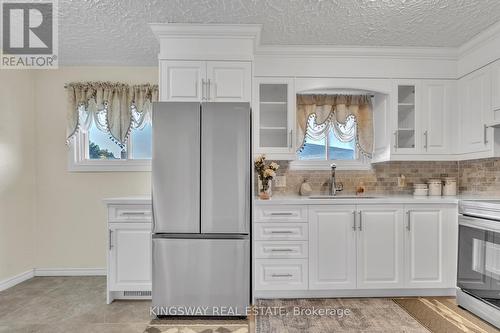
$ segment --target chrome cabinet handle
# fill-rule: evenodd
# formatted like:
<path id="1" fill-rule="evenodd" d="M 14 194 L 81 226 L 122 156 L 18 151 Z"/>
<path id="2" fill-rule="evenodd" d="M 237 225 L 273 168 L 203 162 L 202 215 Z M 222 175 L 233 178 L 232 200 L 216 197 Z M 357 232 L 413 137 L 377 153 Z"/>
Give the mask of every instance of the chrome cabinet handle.
<path id="1" fill-rule="evenodd" d="M 362 231 L 362 211 L 359 211 L 359 231 Z"/>
<path id="2" fill-rule="evenodd" d="M 428 149 L 428 132 L 427 129 L 424 133 L 425 141 L 424 147 L 427 151 Z"/>
<path id="3" fill-rule="evenodd" d="M 211 98 L 211 79 L 208 79 L 208 85 L 207 94 L 208 98 L 207 98 L 210 102 Z"/>
<path id="4" fill-rule="evenodd" d="M 122 215 L 145 215 L 146 213 L 147 212 L 143 212 L 125 211 L 127 212 L 122 212 Z"/>
<path id="5" fill-rule="evenodd" d="M 292 231 L 271 231 L 272 234 L 291 234 L 294 232 Z"/>
<path id="6" fill-rule="evenodd" d="M 488 135 L 487 129 L 488 131 L 488 127 L 485 123 L 484 128 L 484 143 L 485 145 L 488 144 L 488 138 L 487 133 Z"/>
<path id="7" fill-rule="evenodd" d="M 276 249 L 271 249 L 271 252 L 293 252 L 293 250 L 291 249 L 278 249 L 274 248 Z"/>
<path id="8" fill-rule="evenodd" d="M 293 130 L 290 130 L 289 133 L 289 148 L 292 148 L 293 132 Z"/>
<path id="9" fill-rule="evenodd" d="M 272 274 L 272 276 L 273 278 L 278 277 L 293 277 L 293 275 L 291 274 Z"/>
<path id="10" fill-rule="evenodd" d="M 294 214 L 291 212 L 273 212 L 269 214 L 272 216 L 290 216 Z"/>
<path id="11" fill-rule="evenodd" d="M 201 83 L 202 85 L 201 90 L 202 96 L 202 100 L 206 100 L 205 93 L 206 86 L 206 82 L 205 79 L 201 79 Z"/>
<path id="12" fill-rule="evenodd" d="M 408 212 L 407 210 L 407 227 L 406 227 L 408 231 L 411 231 L 411 212 L 413 212 L 409 210 Z"/>
<path id="13" fill-rule="evenodd" d="M 398 149 L 399 144 L 398 143 L 398 130 L 394 131 L 395 140 L 394 143 L 394 148 L 397 149 Z"/>
<path id="14" fill-rule="evenodd" d="M 356 211 L 354 211 L 352 212 L 353 216 L 353 227 L 352 227 L 355 232 L 356 230 L 356 226 L 357 228 L 356 223 Z"/>
<path id="15" fill-rule="evenodd" d="M 113 246 L 112 243 L 112 234 L 113 230 L 109 229 L 109 234 L 108 238 L 109 237 L 108 241 L 109 245 L 109 250 L 111 250 Z"/>

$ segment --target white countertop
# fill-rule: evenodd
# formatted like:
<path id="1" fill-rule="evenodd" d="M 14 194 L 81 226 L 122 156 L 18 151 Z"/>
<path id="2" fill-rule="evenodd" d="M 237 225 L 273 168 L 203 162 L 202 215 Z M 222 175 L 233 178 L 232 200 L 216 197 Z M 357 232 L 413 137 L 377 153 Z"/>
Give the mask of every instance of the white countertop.
<path id="1" fill-rule="evenodd" d="M 386 204 L 390 203 L 403 204 L 418 204 L 422 203 L 431 204 L 457 204 L 462 200 L 500 200 L 500 196 L 484 195 L 469 195 L 447 196 L 424 196 L 402 195 L 372 195 L 368 194 L 365 196 L 353 197 L 353 195 L 347 195 L 348 199 L 345 195 L 340 194 L 337 198 L 329 199 L 312 199 L 306 196 L 294 195 L 275 195 L 269 200 L 261 200 L 255 197 L 254 201 L 256 205 L 294 204 L 308 205 L 319 204 L 335 204 L 339 205 L 344 204 Z"/>
<path id="2" fill-rule="evenodd" d="M 366 197 L 362 196 L 345 198 L 341 195 L 335 198 L 316 199 L 312 199 L 306 196 L 303 197 L 298 195 L 277 195 L 268 200 L 259 200 L 257 197 L 254 201 L 256 205 L 296 204 L 305 205 L 331 204 L 340 205 L 345 204 L 349 205 L 368 204 L 387 204 L 391 203 L 400 204 L 418 204 L 422 203 L 431 204 L 457 204 L 461 197 L 457 196 L 441 197 L 429 197 L 431 196 L 419 197 L 410 195 L 390 196 L 373 196 L 367 195 Z"/>
<path id="3" fill-rule="evenodd" d="M 105 198 L 104 197 L 103 202 L 108 205 L 113 204 L 123 204 L 125 205 L 130 204 L 134 204 L 151 205 L 152 201 L 150 196 L 131 196 L 129 197 L 117 197 Z"/>
<path id="4" fill-rule="evenodd" d="M 392 195 L 386 196 L 378 195 L 365 197 L 347 198 L 342 199 L 343 195 L 339 195 L 336 199 L 310 199 L 309 197 L 296 195 L 275 195 L 269 200 L 261 200 L 255 197 L 254 201 L 255 205 L 268 205 L 291 204 L 309 205 L 326 204 L 333 204 L 340 205 L 345 204 L 349 205 L 358 204 L 386 204 L 390 203 L 401 204 L 418 204 L 422 203 L 431 204 L 457 204 L 461 200 L 500 200 L 500 197 L 486 196 L 470 196 L 472 195 L 462 196 L 437 197 L 427 196 L 420 197 L 409 195 Z M 132 196 L 128 197 L 118 197 L 104 198 L 103 202 L 108 205 L 113 204 L 134 204 L 151 205 L 151 197 L 147 196 Z"/>

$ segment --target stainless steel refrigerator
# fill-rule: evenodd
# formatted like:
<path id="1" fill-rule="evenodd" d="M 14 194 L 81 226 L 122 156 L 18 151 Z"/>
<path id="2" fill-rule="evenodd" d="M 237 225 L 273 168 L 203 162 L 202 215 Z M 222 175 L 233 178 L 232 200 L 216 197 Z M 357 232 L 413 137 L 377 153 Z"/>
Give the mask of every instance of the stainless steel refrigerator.
<path id="1" fill-rule="evenodd" d="M 160 102 L 153 105 L 152 191 L 153 207 L 153 270 L 152 305 L 163 309 L 171 308 L 205 307 L 204 315 L 234 314 L 229 312 L 221 313 L 222 307 L 235 309 L 234 315 L 245 315 L 244 311 L 250 302 L 250 227 L 251 205 L 251 124 L 249 103 L 222 103 Z"/>

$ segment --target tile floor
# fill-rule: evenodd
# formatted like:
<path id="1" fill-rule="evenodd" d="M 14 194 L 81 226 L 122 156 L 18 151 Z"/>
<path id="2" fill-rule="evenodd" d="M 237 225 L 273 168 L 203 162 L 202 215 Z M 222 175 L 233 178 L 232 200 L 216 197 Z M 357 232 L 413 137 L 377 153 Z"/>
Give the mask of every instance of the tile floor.
<path id="1" fill-rule="evenodd" d="M 4 291 L 0 292 L 0 333 L 34 332 L 39 333 L 79 332 L 134 333 L 143 332 L 150 321 L 149 312 L 150 301 L 118 301 L 106 306 L 105 299 L 106 281 L 105 277 L 36 277 Z"/>
<path id="2" fill-rule="evenodd" d="M 88 332 L 97 333 L 102 332 L 111 333 L 115 332 L 126 333 L 142 333 L 150 322 L 149 311 L 150 301 L 116 301 L 109 305 L 105 304 L 106 277 L 35 277 L 0 293 L 0 333 L 34 332 L 39 333 L 57 333 L 61 332 L 84 333 Z M 357 301 L 371 308 L 376 307 L 382 309 L 378 304 L 376 299 L 365 299 Z M 362 314 L 359 320 L 366 320 L 370 313 L 367 308 L 367 312 L 360 310 Z M 270 327 L 270 332 L 280 328 Z M 403 309 L 397 308 L 404 313 Z"/>

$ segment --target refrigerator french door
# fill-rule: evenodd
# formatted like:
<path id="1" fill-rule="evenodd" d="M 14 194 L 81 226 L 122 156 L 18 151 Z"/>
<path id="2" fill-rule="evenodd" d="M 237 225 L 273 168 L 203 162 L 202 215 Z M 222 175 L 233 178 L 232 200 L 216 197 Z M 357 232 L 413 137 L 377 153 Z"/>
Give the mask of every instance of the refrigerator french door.
<path id="1" fill-rule="evenodd" d="M 162 102 L 153 105 L 153 148 L 152 171 L 153 206 L 153 306 L 173 308 L 202 307 L 207 308 L 205 315 L 218 315 L 221 307 L 231 307 L 236 315 L 243 315 L 250 301 L 250 215 L 251 203 L 250 190 L 251 174 L 250 109 L 248 103 L 210 103 Z"/>

